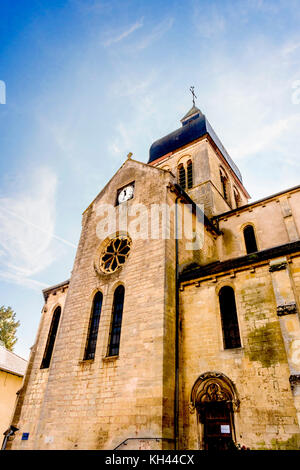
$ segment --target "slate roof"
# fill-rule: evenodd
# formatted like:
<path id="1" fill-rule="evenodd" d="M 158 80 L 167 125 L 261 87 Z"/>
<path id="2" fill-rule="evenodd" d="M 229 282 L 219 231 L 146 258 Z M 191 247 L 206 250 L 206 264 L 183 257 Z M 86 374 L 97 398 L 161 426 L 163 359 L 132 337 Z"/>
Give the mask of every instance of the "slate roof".
<path id="1" fill-rule="evenodd" d="M 4 346 L 0 345 L 0 370 L 14 374 L 22 377 L 25 374 L 27 366 L 28 361 L 24 359 L 12 352 L 6 349 Z"/>
<path id="2" fill-rule="evenodd" d="M 231 158 L 218 137 L 205 116 L 197 107 L 193 106 L 189 112 L 181 119 L 182 127 L 154 142 L 150 147 L 148 164 L 163 156 L 192 142 L 207 134 L 210 136 L 240 181 L 242 182 L 242 177 L 238 168 Z"/>

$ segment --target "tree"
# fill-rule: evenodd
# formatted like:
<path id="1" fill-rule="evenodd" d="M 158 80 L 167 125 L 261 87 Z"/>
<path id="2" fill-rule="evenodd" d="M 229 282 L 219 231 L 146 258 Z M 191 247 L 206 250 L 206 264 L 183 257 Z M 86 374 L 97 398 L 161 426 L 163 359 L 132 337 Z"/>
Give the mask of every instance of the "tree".
<path id="1" fill-rule="evenodd" d="M 10 307 L 0 306 L 0 343 L 4 345 L 8 350 L 12 351 L 14 346 L 17 341 L 16 335 L 16 331 L 20 324 L 20 322 L 16 320 L 16 313 Z"/>

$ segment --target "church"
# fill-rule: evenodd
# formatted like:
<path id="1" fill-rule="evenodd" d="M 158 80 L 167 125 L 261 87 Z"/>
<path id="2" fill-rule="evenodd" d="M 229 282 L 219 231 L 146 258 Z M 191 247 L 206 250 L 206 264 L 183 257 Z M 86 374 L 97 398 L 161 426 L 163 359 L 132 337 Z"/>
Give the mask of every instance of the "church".
<path id="1" fill-rule="evenodd" d="M 178 129 L 151 144 L 148 163 L 138 162 L 130 153 L 120 168 L 83 213 L 81 234 L 70 279 L 43 290 L 44 302 L 39 327 L 11 424 L 16 432 L 8 438 L 7 449 L 79 450 L 227 450 L 245 448 L 283 450 L 300 448 L 300 329 L 299 316 L 300 284 L 300 185 L 250 203 L 241 173 L 222 144 L 206 117 L 192 100 L 194 105 L 183 117 Z M 190 233 L 182 227 L 182 219 L 189 219 Z"/>

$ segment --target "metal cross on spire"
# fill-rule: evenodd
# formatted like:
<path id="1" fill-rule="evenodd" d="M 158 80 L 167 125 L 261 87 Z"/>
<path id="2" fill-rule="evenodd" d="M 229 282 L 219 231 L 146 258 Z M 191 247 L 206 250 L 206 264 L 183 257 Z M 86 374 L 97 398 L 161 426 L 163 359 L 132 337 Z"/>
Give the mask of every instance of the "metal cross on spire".
<path id="1" fill-rule="evenodd" d="M 194 86 L 191 86 L 190 89 L 191 92 L 193 97 L 192 100 L 193 98 L 193 106 L 195 106 L 195 97 L 197 100 L 197 96 L 195 94 L 194 90 Z"/>

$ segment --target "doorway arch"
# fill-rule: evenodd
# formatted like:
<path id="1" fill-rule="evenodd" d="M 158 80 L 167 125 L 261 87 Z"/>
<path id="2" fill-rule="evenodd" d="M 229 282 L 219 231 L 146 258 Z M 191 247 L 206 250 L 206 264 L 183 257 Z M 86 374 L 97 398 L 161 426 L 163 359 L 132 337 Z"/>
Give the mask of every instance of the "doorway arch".
<path id="1" fill-rule="evenodd" d="M 205 450 L 230 450 L 234 448 L 236 440 L 234 420 L 234 415 L 239 409 L 240 403 L 235 385 L 226 375 L 218 372 L 206 372 L 197 379 L 192 388 L 190 410 L 197 413 L 197 427 L 199 448 Z"/>

